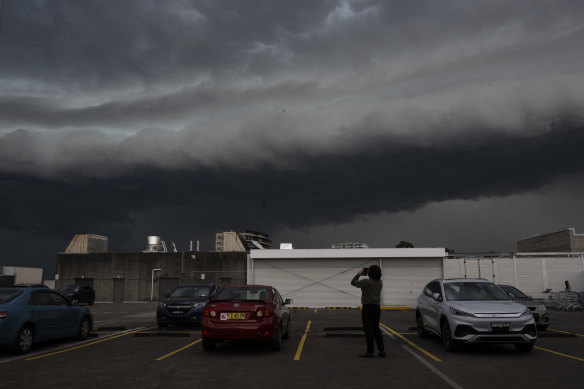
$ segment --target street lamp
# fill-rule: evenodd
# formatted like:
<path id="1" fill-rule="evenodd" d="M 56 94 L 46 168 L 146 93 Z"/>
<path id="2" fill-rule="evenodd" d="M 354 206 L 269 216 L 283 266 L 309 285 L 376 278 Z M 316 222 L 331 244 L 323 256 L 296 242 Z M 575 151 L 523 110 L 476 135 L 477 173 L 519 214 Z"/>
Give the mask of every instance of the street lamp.
<path id="1" fill-rule="evenodd" d="M 162 271 L 162 269 L 152 269 L 152 276 L 151 293 L 151 303 L 153 300 L 153 296 L 154 280 L 154 273 L 157 271 Z"/>

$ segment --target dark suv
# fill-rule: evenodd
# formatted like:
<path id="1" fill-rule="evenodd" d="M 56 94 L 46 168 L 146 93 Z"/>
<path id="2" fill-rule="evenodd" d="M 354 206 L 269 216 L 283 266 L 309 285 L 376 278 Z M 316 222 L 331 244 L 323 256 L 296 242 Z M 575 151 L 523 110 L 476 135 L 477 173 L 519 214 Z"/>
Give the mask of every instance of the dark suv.
<path id="1" fill-rule="evenodd" d="M 59 289 L 59 293 L 60 292 L 72 301 L 76 301 L 79 303 L 86 303 L 89 305 L 93 305 L 95 301 L 95 293 L 94 289 L 90 286 L 70 285 L 66 285 Z"/>
<path id="2" fill-rule="evenodd" d="M 187 284 L 178 286 L 171 294 L 165 296 L 165 300 L 158 305 L 157 312 L 157 323 L 160 328 L 166 327 L 170 324 L 200 325 L 201 321 L 202 313 L 210 298 L 216 291 L 216 284 Z"/>
<path id="3" fill-rule="evenodd" d="M 529 308 L 533 316 L 537 326 L 537 330 L 546 330 L 549 324 L 549 318 L 545 304 L 541 300 L 537 300 L 525 294 L 521 291 L 513 286 L 507 285 L 496 285 L 504 291 L 514 300 L 524 305 Z"/>

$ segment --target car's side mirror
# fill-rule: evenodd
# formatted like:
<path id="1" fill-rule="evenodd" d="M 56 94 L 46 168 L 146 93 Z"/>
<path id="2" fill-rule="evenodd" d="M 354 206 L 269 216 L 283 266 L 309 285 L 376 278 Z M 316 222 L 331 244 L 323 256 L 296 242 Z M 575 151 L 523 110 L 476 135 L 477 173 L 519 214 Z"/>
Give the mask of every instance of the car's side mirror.
<path id="1" fill-rule="evenodd" d="M 512 300 L 516 299 L 516 297 L 513 293 L 509 292 L 507 292 L 507 294 Z"/>
<path id="2" fill-rule="evenodd" d="M 432 296 L 435 301 L 442 301 L 442 296 L 438 293 L 433 293 Z"/>
<path id="3" fill-rule="evenodd" d="M 169 295 L 168 293 L 164 295 L 166 297 L 164 298 L 169 298 L 170 297 L 170 293 Z"/>
<path id="4" fill-rule="evenodd" d="M 285 299 L 284 304 L 285 305 L 291 305 L 293 302 L 293 300 L 291 299 Z"/>

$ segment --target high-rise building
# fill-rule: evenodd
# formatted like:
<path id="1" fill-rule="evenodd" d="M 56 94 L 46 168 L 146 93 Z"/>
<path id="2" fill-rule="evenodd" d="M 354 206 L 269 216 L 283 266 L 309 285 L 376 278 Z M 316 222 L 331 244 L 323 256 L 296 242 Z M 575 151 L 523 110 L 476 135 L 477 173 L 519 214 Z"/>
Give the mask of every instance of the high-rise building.
<path id="1" fill-rule="evenodd" d="M 215 251 L 248 251 L 251 249 L 267 249 L 271 248 L 271 240 L 268 234 L 261 232 L 249 230 L 243 230 L 239 231 L 216 232 Z"/>

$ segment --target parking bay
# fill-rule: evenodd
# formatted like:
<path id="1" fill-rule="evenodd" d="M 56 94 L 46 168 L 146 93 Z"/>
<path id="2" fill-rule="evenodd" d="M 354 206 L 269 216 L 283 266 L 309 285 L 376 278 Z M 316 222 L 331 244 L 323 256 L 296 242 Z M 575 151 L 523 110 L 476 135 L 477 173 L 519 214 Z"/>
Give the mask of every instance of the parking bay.
<path id="1" fill-rule="evenodd" d="M 218 346 L 215 352 L 204 352 L 200 345 L 200 329 L 190 327 L 174 327 L 160 331 L 155 325 L 154 304 L 96 304 L 92 308 L 96 323 L 96 335 L 84 342 L 63 341 L 37 345 L 27 356 L 14 357 L 8 350 L 0 350 L 0 387 L 14 388 L 26 382 L 26 387 L 87 387 L 124 386 L 140 388 L 181 387 L 196 387 L 208 384 L 233 387 L 257 388 L 275 384 L 284 387 L 317 387 L 352 388 L 364 385 L 386 384 L 393 387 L 481 388 L 504 387 L 545 387 L 561 384 L 564 388 L 583 387 L 584 376 L 584 312 L 550 312 L 553 321 L 549 331 L 542 333 L 533 352 L 519 354 L 512 345 L 486 345 L 466 347 L 455 353 L 444 352 L 438 338 L 419 339 L 412 328 L 415 324 L 413 310 L 383 310 L 381 319 L 388 358 L 361 359 L 356 356 L 364 351 L 365 344 L 360 327 L 360 310 L 305 309 L 292 311 L 292 337 L 284 341 L 282 352 L 273 352 L 263 345 L 253 342 L 227 342 Z"/>

